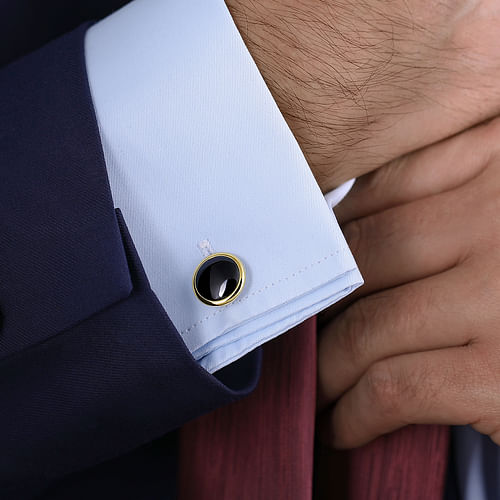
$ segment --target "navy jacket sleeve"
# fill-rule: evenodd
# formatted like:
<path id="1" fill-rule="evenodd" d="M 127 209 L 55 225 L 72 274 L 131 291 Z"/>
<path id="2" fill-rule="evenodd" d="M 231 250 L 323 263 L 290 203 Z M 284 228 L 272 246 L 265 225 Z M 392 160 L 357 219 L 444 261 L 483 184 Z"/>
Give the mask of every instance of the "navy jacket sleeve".
<path id="1" fill-rule="evenodd" d="M 252 353 L 214 378 L 197 365 L 151 290 L 120 213 L 113 208 L 94 112 L 87 83 L 83 50 L 84 26 L 0 70 L 0 499 L 35 496 L 58 478 L 117 456 L 169 432 L 191 418 L 239 398 L 253 388 L 258 377 L 260 353 Z"/>

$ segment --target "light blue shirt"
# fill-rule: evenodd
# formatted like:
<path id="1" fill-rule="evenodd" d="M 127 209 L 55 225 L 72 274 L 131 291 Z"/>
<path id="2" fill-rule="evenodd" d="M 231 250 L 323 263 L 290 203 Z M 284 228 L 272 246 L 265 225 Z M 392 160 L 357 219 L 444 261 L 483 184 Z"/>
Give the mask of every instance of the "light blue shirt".
<path id="1" fill-rule="evenodd" d="M 87 31 L 86 54 L 89 80 L 97 117 L 115 205 L 121 207 L 154 291 L 194 356 L 208 371 L 215 371 L 347 295 L 363 282 L 331 211 L 353 184 L 346 184 L 323 198 L 302 154 L 243 43 L 222 0 L 136 0 Z M 215 251 L 228 251 L 242 257 L 250 277 L 240 299 L 227 306 L 213 309 L 196 300 L 191 287 L 192 272 L 203 257 Z M 459 484 L 464 500 L 488 500 L 484 479 L 484 438 L 467 427 L 454 429 Z"/>
<path id="2" fill-rule="evenodd" d="M 319 189 L 303 155 L 244 44 L 222 0 L 136 0 L 91 28 L 87 33 L 85 47 L 88 75 L 115 206 L 120 206 L 154 291 L 193 355 L 210 373 L 219 369 L 258 346 L 284 332 L 342 298 L 362 284 L 362 279 L 329 205 Z M 238 299 L 224 307 L 211 307 L 198 300 L 192 290 L 192 274 L 201 260 L 209 253 L 226 251 L 240 257 L 247 269 L 247 283 Z M 328 197 L 332 204 L 350 187 L 345 186 Z"/>

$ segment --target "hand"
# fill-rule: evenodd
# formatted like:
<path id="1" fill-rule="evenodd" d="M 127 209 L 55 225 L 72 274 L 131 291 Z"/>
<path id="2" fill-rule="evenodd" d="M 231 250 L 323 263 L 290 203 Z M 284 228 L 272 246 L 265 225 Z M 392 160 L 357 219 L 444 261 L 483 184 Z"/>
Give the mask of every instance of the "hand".
<path id="1" fill-rule="evenodd" d="M 498 55 L 498 33 L 500 29 L 500 3 L 495 0 L 449 0 L 439 1 L 405 0 L 293 0 L 226 0 L 238 28 L 306 156 L 324 192 L 346 180 L 372 170 L 402 155 L 447 137 L 500 113 L 500 59 Z"/>
<path id="2" fill-rule="evenodd" d="M 322 328 L 319 341 L 319 405 L 324 411 L 320 421 L 322 435 L 336 448 L 355 447 L 407 424 L 437 424 L 470 425 L 500 443 L 500 118 L 391 163 L 359 180 L 350 196 L 339 206 L 338 215 L 367 284 L 358 291 L 354 302 Z M 326 407 L 337 399 L 335 407 Z"/>

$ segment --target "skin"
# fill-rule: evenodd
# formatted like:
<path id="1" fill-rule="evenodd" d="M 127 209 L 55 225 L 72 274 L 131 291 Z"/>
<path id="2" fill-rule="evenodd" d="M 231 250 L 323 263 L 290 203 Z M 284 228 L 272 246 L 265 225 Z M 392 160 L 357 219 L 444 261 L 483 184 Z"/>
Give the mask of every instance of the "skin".
<path id="1" fill-rule="evenodd" d="M 359 0 L 355 3 L 345 0 L 225 0 L 241 34 L 307 158 L 312 170 L 322 189 L 326 191 L 349 179 L 371 171 L 405 154 L 453 135 L 500 113 L 500 62 L 499 53 L 500 3 L 495 0 Z"/>
<path id="2" fill-rule="evenodd" d="M 356 447 L 408 423 L 470 424 L 500 444 L 500 395 L 495 382 L 500 375 L 500 307 L 500 217 L 500 127 L 498 121 L 467 130 L 500 114 L 500 66 L 498 34 L 500 27 L 500 3 L 495 0 L 361 0 L 355 3 L 339 0 L 227 0 L 228 7 L 249 49 L 307 159 L 322 189 L 327 191 L 349 178 L 363 176 L 337 213 L 367 283 L 353 297 L 324 315 L 319 345 L 319 407 L 323 440 L 338 448 Z"/>
<path id="3" fill-rule="evenodd" d="M 320 429 L 324 440 L 338 449 L 355 447 L 408 424 L 438 424 L 469 425 L 500 443 L 500 307 L 500 124 L 499 118 L 418 152 L 406 156 L 361 179 L 350 196 L 337 210 L 348 241 L 366 281 L 344 310 L 323 325 L 319 343 L 319 407 L 322 412 Z"/>

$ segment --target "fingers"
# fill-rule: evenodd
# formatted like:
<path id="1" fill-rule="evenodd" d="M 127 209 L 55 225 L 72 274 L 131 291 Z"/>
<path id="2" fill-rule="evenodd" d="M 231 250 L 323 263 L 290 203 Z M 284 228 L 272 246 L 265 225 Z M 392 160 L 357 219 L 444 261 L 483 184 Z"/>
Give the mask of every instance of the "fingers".
<path id="1" fill-rule="evenodd" d="M 335 210 L 338 221 L 343 223 L 405 203 L 454 189 L 479 174 L 486 164 L 490 153 L 499 149 L 498 140 L 500 125 L 500 118 L 475 127 L 453 137 L 421 150 L 411 153 L 393 161 L 373 172 L 358 179 L 349 195 Z"/>
<path id="2" fill-rule="evenodd" d="M 383 434 L 387 433 L 409 424 L 440 424 L 465 425 L 477 421 L 481 415 L 481 390 L 477 390 L 480 384 L 475 375 L 478 371 L 473 346 L 468 346 L 399 356 L 383 360 L 372 366 L 353 388 L 340 399 L 335 407 L 320 423 L 320 434 L 326 442 L 338 448 L 348 448 L 360 446 Z"/>
<path id="3" fill-rule="evenodd" d="M 473 215 L 464 199 L 465 187 L 438 195 L 419 200 L 350 222 L 343 227 L 344 235 L 365 281 L 364 285 L 340 303 L 324 312 L 320 318 L 320 324 L 324 325 L 348 304 L 375 291 L 387 289 L 445 271 L 465 260 L 469 255 L 474 244 L 474 240 L 470 238 L 470 227 L 469 220 Z"/>
<path id="4" fill-rule="evenodd" d="M 469 216 L 458 191 L 454 191 L 440 195 L 420 200 L 354 221 L 344 226 L 344 234 L 365 281 L 365 285 L 355 296 L 366 295 L 372 291 L 385 289 L 441 272 L 452 267 L 467 257 L 470 243 L 466 224 Z"/>
<path id="5" fill-rule="evenodd" d="M 488 321 L 487 317 L 477 317 L 482 308 L 480 292 L 473 287 L 475 268 L 464 265 L 441 274 L 385 291 L 359 300 L 339 315 L 321 331 L 319 338 L 318 363 L 318 409 L 322 409 L 351 387 L 375 363 L 392 356 L 467 344 L 477 333 L 482 321 Z"/>

